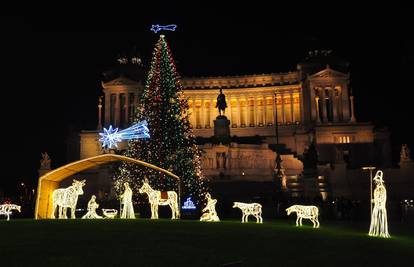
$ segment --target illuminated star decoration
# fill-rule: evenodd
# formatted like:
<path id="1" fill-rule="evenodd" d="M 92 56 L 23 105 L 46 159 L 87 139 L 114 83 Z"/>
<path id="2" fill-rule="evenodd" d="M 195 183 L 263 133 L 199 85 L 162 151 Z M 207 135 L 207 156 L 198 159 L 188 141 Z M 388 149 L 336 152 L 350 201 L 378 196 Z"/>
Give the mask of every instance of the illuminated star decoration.
<path id="1" fill-rule="evenodd" d="M 175 30 L 177 26 L 178 25 L 173 24 L 162 26 L 164 25 L 155 24 L 157 25 L 152 25 L 151 30 L 152 31 L 155 33 L 157 33 L 159 31 L 164 30 L 175 31 Z"/>
<path id="2" fill-rule="evenodd" d="M 150 136 L 147 122 L 145 120 L 136 124 L 135 124 L 130 127 L 125 129 L 118 132 L 118 128 L 113 129 L 111 124 L 108 129 L 104 128 L 104 132 L 98 134 L 102 137 L 98 140 L 102 143 L 102 147 L 112 148 L 113 146 L 118 147 L 117 143 L 126 140 L 145 138 L 149 138 Z"/>
<path id="3" fill-rule="evenodd" d="M 196 207 L 191 199 L 191 197 L 188 197 L 186 201 L 184 202 L 184 206 L 182 206 L 182 209 L 187 210 L 192 210 L 196 209 Z"/>

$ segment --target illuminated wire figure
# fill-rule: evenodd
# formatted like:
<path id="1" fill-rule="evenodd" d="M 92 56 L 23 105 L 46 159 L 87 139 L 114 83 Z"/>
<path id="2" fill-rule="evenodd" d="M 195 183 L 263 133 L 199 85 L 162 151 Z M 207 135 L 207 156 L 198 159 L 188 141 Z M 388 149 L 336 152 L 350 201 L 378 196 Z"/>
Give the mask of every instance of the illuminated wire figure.
<path id="1" fill-rule="evenodd" d="M 296 222 L 296 226 L 302 226 L 302 220 L 303 218 L 311 220 L 313 224 L 313 228 L 319 228 L 320 225 L 318 219 L 319 210 L 317 206 L 313 206 L 293 205 L 286 209 L 287 215 L 289 215 L 293 212 L 296 212 L 297 217 Z"/>
<path id="2" fill-rule="evenodd" d="M 120 131 L 118 131 L 118 128 L 113 129 L 111 124 L 108 129 L 104 128 L 104 132 L 98 134 L 102 137 L 98 140 L 102 143 L 102 147 L 112 148 L 113 146 L 118 147 L 117 143 L 126 140 L 136 139 L 143 138 L 149 138 L 150 136 L 147 121 L 143 121 L 135 124 L 130 127 Z"/>
<path id="3" fill-rule="evenodd" d="M 387 238 L 391 237 L 388 232 L 387 214 L 386 207 L 386 189 L 384 185 L 383 176 L 383 172 L 379 169 L 373 179 L 376 184 L 374 191 L 374 199 L 370 201 L 374 201 L 374 206 L 372 214 L 370 227 L 369 234 L 371 236 L 377 236 Z"/>
<path id="4" fill-rule="evenodd" d="M 132 200 L 132 190 L 129 186 L 129 184 L 130 183 L 126 182 L 124 184 L 125 189 L 124 193 L 119 197 L 121 197 L 121 201 L 123 206 L 121 214 L 121 218 L 124 219 L 135 219 L 135 217 L 133 205 Z"/>
<path id="5" fill-rule="evenodd" d="M 206 196 L 207 202 L 206 207 L 201 211 L 205 213 L 203 213 L 200 219 L 200 221 L 216 222 L 220 221 L 220 220 L 215 209 L 215 205 L 216 205 L 217 201 L 216 199 L 212 199 L 210 193 L 207 193 Z"/>
<path id="6" fill-rule="evenodd" d="M 233 208 L 237 208 L 241 209 L 242 213 L 243 213 L 242 218 L 242 223 L 248 222 L 248 218 L 251 214 L 252 215 L 256 218 L 256 223 L 263 223 L 262 214 L 262 205 L 257 203 L 248 203 L 234 202 Z"/>
<path id="7" fill-rule="evenodd" d="M 67 219 L 67 208 L 71 208 L 71 218 L 75 220 L 75 211 L 79 195 L 83 195 L 83 191 L 82 187 L 85 186 L 85 180 L 79 181 L 74 179 L 72 185 L 66 188 L 60 188 L 53 191 L 52 196 L 53 203 L 52 206 L 52 211 L 51 218 L 55 219 L 55 212 L 58 206 L 59 207 L 58 212 L 58 219 Z"/>
<path id="8" fill-rule="evenodd" d="M 93 195 L 92 196 L 88 203 L 88 212 L 81 218 L 84 219 L 98 219 L 103 217 L 101 216 L 100 216 L 96 213 L 96 209 L 100 206 L 98 205 L 100 204 L 96 203 L 96 197 L 97 196 Z"/>
<path id="9" fill-rule="evenodd" d="M 1 215 L 5 215 L 7 217 L 7 221 L 11 220 L 10 219 L 10 215 L 12 214 L 12 210 L 18 210 L 16 211 L 21 212 L 21 206 L 14 204 L 9 204 L 8 203 L 0 205 L 0 213 Z"/>
<path id="10" fill-rule="evenodd" d="M 167 25 L 162 26 L 164 25 L 155 24 L 157 25 L 152 25 L 151 30 L 152 31 L 155 33 L 157 33 L 159 31 L 164 30 L 175 31 L 175 30 L 177 26 L 178 25 L 173 24 Z"/>

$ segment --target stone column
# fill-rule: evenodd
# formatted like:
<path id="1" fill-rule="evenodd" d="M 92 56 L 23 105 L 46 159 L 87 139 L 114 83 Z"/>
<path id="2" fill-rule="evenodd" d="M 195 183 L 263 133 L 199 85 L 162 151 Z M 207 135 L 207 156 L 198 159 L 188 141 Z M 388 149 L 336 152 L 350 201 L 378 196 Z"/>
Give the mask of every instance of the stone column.
<path id="1" fill-rule="evenodd" d="M 274 93 L 272 96 L 272 111 L 273 111 L 272 115 L 273 121 L 272 119 L 272 124 L 275 125 L 276 121 L 276 116 L 275 118 L 276 114 L 275 115 L 276 111 L 276 105 L 275 107 L 276 100 L 276 96 Z"/>
<path id="2" fill-rule="evenodd" d="M 102 130 L 102 96 L 99 97 L 98 108 L 98 121 L 97 130 Z"/>
<path id="3" fill-rule="evenodd" d="M 240 99 L 240 95 L 237 95 L 237 107 L 238 111 L 237 122 L 237 127 L 240 127 L 241 125 L 241 112 Z"/>
<path id="4" fill-rule="evenodd" d="M 267 113 L 266 115 L 267 111 L 266 113 L 267 106 L 266 101 L 266 97 L 265 95 L 261 96 L 263 97 L 263 125 L 266 126 L 267 124 L 266 117 Z"/>
<path id="5" fill-rule="evenodd" d="M 281 95 L 281 100 L 282 100 L 281 104 L 282 114 L 282 120 L 281 124 L 285 124 L 286 123 L 285 110 L 285 96 L 284 98 L 285 94 L 283 92 Z"/>
<path id="6" fill-rule="evenodd" d="M 115 95 L 115 116 L 114 127 L 119 127 L 120 119 L 120 105 L 119 107 L 120 101 L 120 94 L 118 93 L 116 94 Z"/>
<path id="7" fill-rule="evenodd" d="M 257 100 L 257 96 L 254 96 L 254 122 L 255 126 L 258 126 L 258 112 L 259 114 L 258 109 Z"/>
<path id="8" fill-rule="evenodd" d="M 205 115 L 205 108 L 204 104 L 205 106 L 204 96 L 201 100 L 201 111 L 200 120 L 201 128 L 205 128 L 205 124 L 206 120 Z"/>
<path id="9" fill-rule="evenodd" d="M 110 102 L 111 94 L 106 92 L 105 95 L 105 116 L 104 120 L 105 118 L 104 126 L 107 127 L 110 125 Z"/>
<path id="10" fill-rule="evenodd" d="M 316 116 L 317 114 L 316 119 L 317 123 L 320 123 L 321 122 L 319 112 L 319 102 L 318 104 L 319 100 L 319 96 L 315 96 Z"/>
<path id="11" fill-rule="evenodd" d="M 336 90 L 333 90 L 332 105 L 333 103 L 333 120 L 334 122 L 338 122 L 338 97 L 337 93 L 340 93 Z"/>
<path id="12" fill-rule="evenodd" d="M 129 110 L 129 94 L 127 91 L 125 94 L 125 103 L 124 101 L 125 109 L 125 115 L 124 113 L 125 119 L 125 123 L 124 127 L 127 128 L 129 125 L 129 116 L 128 118 Z"/>
<path id="13" fill-rule="evenodd" d="M 322 117 L 322 122 L 327 122 L 327 116 L 326 99 L 324 99 L 328 96 L 325 95 L 325 89 L 322 89 L 321 91 L 322 107 L 323 111 L 322 109 L 322 113 L 323 119 Z"/>
<path id="14" fill-rule="evenodd" d="M 290 95 L 291 112 L 291 123 L 295 124 L 294 123 L 295 121 L 294 112 L 294 105 L 293 92 L 291 92 Z"/>
<path id="15" fill-rule="evenodd" d="M 354 96 L 352 95 L 350 96 L 351 106 L 351 117 L 350 122 L 356 122 L 356 120 L 354 112 Z"/>
<path id="16" fill-rule="evenodd" d="M 247 112 L 246 117 L 247 115 L 246 123 L 246 127 L 250 127 L 251 122 L 250 119 L 251 110 L 250 109 L 250 103 L 249 99 L 250 100 L 249 96 L 246 96 L 246 106 L 247 110 L 246 114 Z"/>
<path id="17" fill-rule="evenodd" d="M 228 113 L 226 117 L 230 120 L 230 126 L 231 128 L 234 122 L 233 121 L 232 111 L 233 113 L 231 105 L 231 95 L 229 95 L 226 101 L 227 101 L 228 109 Z"/>
<path id="18" fill-rule="evenodd" d="M 212 98 L 210 98 L 210 127 L 213 127 L 214 125 L 215 115 L 214 110 L 215 112 L 214 99 Z M 229 109 L 230 111 L 230 108 Z"/>

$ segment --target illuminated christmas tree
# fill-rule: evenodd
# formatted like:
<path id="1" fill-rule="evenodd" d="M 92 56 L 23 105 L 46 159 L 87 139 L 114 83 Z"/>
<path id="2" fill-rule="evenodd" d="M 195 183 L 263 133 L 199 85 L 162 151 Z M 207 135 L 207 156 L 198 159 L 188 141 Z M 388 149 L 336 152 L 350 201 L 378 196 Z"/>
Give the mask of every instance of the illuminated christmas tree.
<path id="1" fill-rule="evenodd" d="M 195 142 L 195 137 L 190 126 L 187 100 L 184 96 L 182 88 L 170 50 L 164 36 L 161 35 L 155 47 L 150 68 L 146 82 L 145 88 L 136 111 L 135 123 L 146 119 L 150 133 L 150 139 L 137 139 L 129 141 L 125 155 L 134 158 L 150 163 L 170 171 L 181 178 L 181 200 L 191 195 L 197 204 L 204 193 L 203 186 L 203 178 L 201 170 L 200 152 Z M 143 178 L 147 176 L 151 185 L 154 189 L 163 191 L 170 190 L 178 191 L 178 183 L 174 178 L 160 172 L 126 162 L 121 164 L 118 173 L 115 177 L 114 185 L 118 194 L 122 191 L 122 184 L 127 180 L 133 188 L 134 192 L 138 193 L 138 189 L 142 184 Z"/>

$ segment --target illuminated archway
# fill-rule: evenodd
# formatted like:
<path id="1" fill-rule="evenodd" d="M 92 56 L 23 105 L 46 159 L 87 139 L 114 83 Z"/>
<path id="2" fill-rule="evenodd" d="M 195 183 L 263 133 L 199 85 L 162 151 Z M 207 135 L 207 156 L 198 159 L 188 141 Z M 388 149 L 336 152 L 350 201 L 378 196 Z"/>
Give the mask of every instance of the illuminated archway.
<path id="1" fill-rule="evenodd" d="M 70 163 L 49 172 L 39 178 L 35 211 L 35 219 L 44 219 L 51 218 L 52 207 L 51 206 L 52 201 L 51 200 L 53 190 L 57 189 L 62 180 L 84 170 L 105 164 L 117 161 L 125 161 L 138 164 L 164 173 L 179 180 L 181 179 L 178 176 L 166 170 L 143 161 L 115 154 L 104 154 L 102 155 L 96 156 Z"/>

